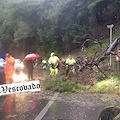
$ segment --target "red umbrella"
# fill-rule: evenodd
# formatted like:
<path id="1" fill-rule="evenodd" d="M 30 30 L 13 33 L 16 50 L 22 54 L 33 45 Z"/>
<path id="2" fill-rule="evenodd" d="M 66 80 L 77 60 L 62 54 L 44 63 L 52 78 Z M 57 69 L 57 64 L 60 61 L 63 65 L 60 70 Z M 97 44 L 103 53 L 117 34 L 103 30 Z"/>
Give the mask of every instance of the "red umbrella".
<path id="1" fill-rule="evenodd" d="M 35 59 L 40 57 L 41 56 L 35 53 L 31 53 L 31 54 L 26 55 L 24 59 L 25 60 Z"/>

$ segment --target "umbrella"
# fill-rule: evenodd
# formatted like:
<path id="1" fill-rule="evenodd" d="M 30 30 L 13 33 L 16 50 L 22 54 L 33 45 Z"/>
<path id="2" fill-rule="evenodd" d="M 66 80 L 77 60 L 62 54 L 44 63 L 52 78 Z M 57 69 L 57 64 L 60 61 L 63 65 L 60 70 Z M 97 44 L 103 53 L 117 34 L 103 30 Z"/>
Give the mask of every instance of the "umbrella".
<path id="1" fill-rule="evenodd" d="M 40 57 L 41 56 L 35 53 L 31 53 L 31 54 L 26 55 L 24 59 L 25 60 L 35 59 Z"/>

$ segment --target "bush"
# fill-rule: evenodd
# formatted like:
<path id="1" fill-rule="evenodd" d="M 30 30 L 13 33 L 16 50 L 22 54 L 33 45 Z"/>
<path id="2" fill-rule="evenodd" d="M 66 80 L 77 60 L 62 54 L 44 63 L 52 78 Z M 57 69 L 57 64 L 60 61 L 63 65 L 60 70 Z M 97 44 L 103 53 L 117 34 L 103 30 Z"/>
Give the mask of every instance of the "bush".
<path id="1" fill-rule="evenodd" d="M 86 90 L 92 93 L 120 93 L 119 84 L 120 82 L 118 78 L 110 77 L 109 78 L 99 82 L 94 85 L 94 87 L 93 87 L 89 85 L 85 86 L 75 82 L 74 80 L 67 79 L 63 76 L 59 77 L 52 77 L 51 79 L 49 75 L 48 78 L 47 76 L 43 82 L 43 88 L 46 90 L 50 90 L 58 92 L 79 92 L 86 91 Z"/>
<path id="2" fill-rule="evenodd" d="M 86 90 L 90 87 L 87 86 L 87 87 L 75 82 L 76 81 L 71 80 L 67 80 L 64 76 L 62 76 L 58 78 L 55 77 L 51 78 L 50 77 L 46 77 L 43 83 L 43 88 L 46 90 L 50 90 L 58 92 L 77 92 L 77 90 Z"/>
<path id="3" fill-rule="evenodd" d="M 109 77 L 108 79 L 101 81 L 97 83 L 96 82 L 95 88 L 91 88 L 89 91 L 93 93 L 119 93 L 119 82 L 120 82 L 118 78 L 113 77 Z"/>

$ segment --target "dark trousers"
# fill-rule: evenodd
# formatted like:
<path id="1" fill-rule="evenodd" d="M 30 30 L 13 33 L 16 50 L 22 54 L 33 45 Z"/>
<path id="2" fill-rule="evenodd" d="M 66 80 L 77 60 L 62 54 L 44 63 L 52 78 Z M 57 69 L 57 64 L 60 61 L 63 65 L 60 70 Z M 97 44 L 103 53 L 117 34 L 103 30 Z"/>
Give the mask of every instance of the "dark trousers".
<path id="1" fill-rule="evenodd" d="M 28 79 L 30 80 L 31 79 L 32 81 L 33 77 L 33 69 L 28 69 Z"/>
<path id="2" fill-rule="evenodd" d="M 0 71 L 0 84 L 5 84 L 6 82 L 5 75 L 3 71 Z"/>

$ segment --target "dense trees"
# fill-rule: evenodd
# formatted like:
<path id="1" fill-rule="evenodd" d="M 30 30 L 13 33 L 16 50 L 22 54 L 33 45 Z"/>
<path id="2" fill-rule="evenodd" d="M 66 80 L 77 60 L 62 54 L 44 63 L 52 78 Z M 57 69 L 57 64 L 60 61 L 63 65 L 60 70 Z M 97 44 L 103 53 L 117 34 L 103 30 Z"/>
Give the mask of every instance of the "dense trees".
<path id="1" fill-rule="evenodd" d="M 17 57 L 18 53 L 22 56 L 27 53 L 30 52 L 37 52 L 39 53 L 47 56 L 52 51 L 58 52 L 62 54 L 68 52 L 76 47 L 72 43 L 76 41 L 82 42 L 83 38 L 85 34 L 92 34 L 94 25 L 93 24 L 96 19 L 96 26 L 103 22 L 102 21 L 101 15 L 103 15 L 107 12 L 111 10 L 111 9 L 117 13 L 116 16 L 118 21 L 120 17 L 120 11 L 118 5 L 119 4 L 120 4 L 119 0 L 98 0 L 97 2 L 94 0 L 15 0 L 17 1 L 9 0 L 1 0 L 0 9 L 0 54 L 5 54 L 5 52 L 9 51 Z"/>

